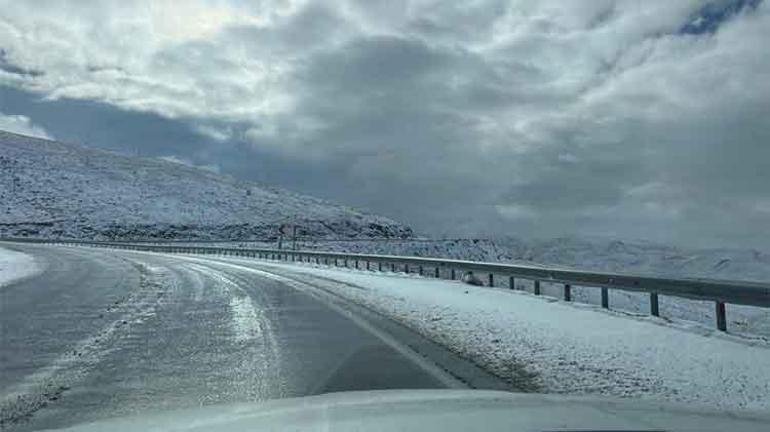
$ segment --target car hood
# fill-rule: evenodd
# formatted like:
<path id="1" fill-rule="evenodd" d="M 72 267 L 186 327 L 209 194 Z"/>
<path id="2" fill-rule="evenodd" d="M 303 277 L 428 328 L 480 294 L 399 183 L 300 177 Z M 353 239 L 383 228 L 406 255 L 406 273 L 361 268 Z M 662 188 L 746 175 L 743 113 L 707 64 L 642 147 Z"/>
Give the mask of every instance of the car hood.
<path id="1" fill-rule="evenodd" d="M 699 410 L 638 401 L 528 394 L 473 390 L 393 390 L 379 391 L 347 392 L 246 404 L 215 406 L 99 422 L 71 427 L 67 431 L 89 432 L 168 431 L 190 432 L 207 431 L 308 431 L 327 430 L 338 431 L 436 431 L 445 432 L 474 430 L 527 431 L 567 430 L 600 431 L 612 430 L 625 431 L 665 430 L 670 431 L 727 431 L 734 432 L 770 430 L 770 418 L 758 413 L 753 414 Z"/>

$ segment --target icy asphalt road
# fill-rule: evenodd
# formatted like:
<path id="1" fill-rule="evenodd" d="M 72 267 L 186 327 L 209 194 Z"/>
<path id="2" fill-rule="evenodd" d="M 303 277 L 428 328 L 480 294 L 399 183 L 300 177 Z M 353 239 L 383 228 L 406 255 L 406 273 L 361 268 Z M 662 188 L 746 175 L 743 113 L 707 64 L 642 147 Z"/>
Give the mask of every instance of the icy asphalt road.
<path id="1" fill-rule="evenodd" d="M 233 264 L 218 259 L 60 246 L 3 245 L 35 256 L 47 269 L 41 274 L 0 288 L 0 429 L 19 431 L 55 428 L 107 418 L 222 403 L 263 400 L 360 389 L 469 387 L 503 389 L 510 387 L 455 355 L 395 323 L 311 285 L 312 281 L 296 279 L 254 262 Z"/>

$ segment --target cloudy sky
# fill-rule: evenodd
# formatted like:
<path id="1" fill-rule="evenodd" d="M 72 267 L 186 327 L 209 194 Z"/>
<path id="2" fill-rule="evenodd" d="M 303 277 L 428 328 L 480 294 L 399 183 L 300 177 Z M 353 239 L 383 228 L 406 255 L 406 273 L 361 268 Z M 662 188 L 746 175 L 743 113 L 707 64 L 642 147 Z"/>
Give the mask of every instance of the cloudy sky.
<path id="1" fill-rule="evenodd" d="M 770 244 L 770 3 L 759 0 L 469 0 L 465 1 L 403 0 L 261 0 L 114 0 L 0 0 L 0 128 L 152 157 L 171 157 L 247 179 L 278 185 L 396 218 L 425 233 L 455 235 L 584 236 L 642 239 L 678 244 L 763 247 Z"/>

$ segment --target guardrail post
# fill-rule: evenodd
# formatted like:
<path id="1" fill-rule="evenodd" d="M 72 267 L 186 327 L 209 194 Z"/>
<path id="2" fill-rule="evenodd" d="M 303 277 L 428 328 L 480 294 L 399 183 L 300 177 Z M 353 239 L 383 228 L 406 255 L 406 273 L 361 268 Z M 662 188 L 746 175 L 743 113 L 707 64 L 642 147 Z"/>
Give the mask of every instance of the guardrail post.
<path id="1" fill-rule="evenodd" d="M 603 287 L 601 289 L 601 304 L 602 308 L 607 309 L 609 308 L 608 289 L 609 288 Z"/>
<path id="2" fill-rule="evenodd" d="M 726 331 L 727 329 L 726 312 L 725 303 L 720 301 L 716 301 L 715 304 L 717 329 L 721 331 Z"/>
<path id="3" fill-rule="evenodd" d="M 357 258 L 355 261 L 355 269 L 359 269 L 359 261 Z"/>
<path id="4" fill-rule="evenodd" d="M 456 278 L 456 272 L 454 268 L 452 268 L 450 272 L 450 280 L 455 280 Z"/>
<path id="5" fill-rule="evenodd" d="M 418 271 L 419 275 L 422 276 L 423 274 L 423 267 L 424 266 L 420 265 Z"/>
<path id="6" fill-rule="evenodd" d="M 406 263 L 404 265 L 404 272 L 407 274 L 409 274 L 410 268 L 409 269 L 409 265 L 410 264 Z"/>
<path id="7" fill-rule="evenodd" d="M 534 295 L 535 295 L 539 296 L 541 293 L 540 285 L 540 281 L 539 280 L 535 280 L 534 283 Z"/>
<path id="8" fill-rule="evenodd" d="M 440 278 L 440 269 L 439 267 L 435 267 L 435 270 L 434 275 L 436 279 Z"/>
<path id="9" fill-rule="evenodd" d="M 514 290 L 515 290 L 515 277 L 513 276 L 509 276 L 509 289 Z"/>
<path id="10" fill-rule="evenodd" d="M 494 287 L 494 276 L 491 272 L 488 277 L 489 287 Z"/>
<path id="11" fill-rule="evenodd" d="M 571 290 L 571 285 L 567 284 L 564 284 L 564 301 L 572 301 Z"/>
<path id="12" fill-rule="evenodd" d="M 378 262 L 378 271 L 380 271 L 381 272 L 383 267 L 382 264 L 382 262 Z"/>
<path id="13" fill-rule="evenodd" d="M 659 316 L 659 309 L 658 294 L 656 293 L 650 293 L 650 312 L 652 316 Z"/>
<path id="14" fill-rule="evenodd" d="M 367 260 L 366 263 L 366 270 L 369 271 L 370 269 L 370 261 Z"/>
<path id="15" fill-rule="evenodd" d="M 395 272 L 396 270 L 396 268 L 395 263 L 391 263 L 391 272 Z"/>

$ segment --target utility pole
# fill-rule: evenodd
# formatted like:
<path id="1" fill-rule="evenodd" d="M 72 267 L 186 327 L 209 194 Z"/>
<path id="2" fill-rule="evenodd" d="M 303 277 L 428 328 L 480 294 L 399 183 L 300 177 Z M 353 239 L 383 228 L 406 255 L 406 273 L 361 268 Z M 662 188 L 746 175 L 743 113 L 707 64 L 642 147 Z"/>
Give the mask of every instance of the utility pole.
<path id="1" fill-rule="evenodd" d="M 283 239 L 285 224 L 281 224 L 279 228 L 278 241 L 278 249 L 280 250 L 282 249 Z"/>

